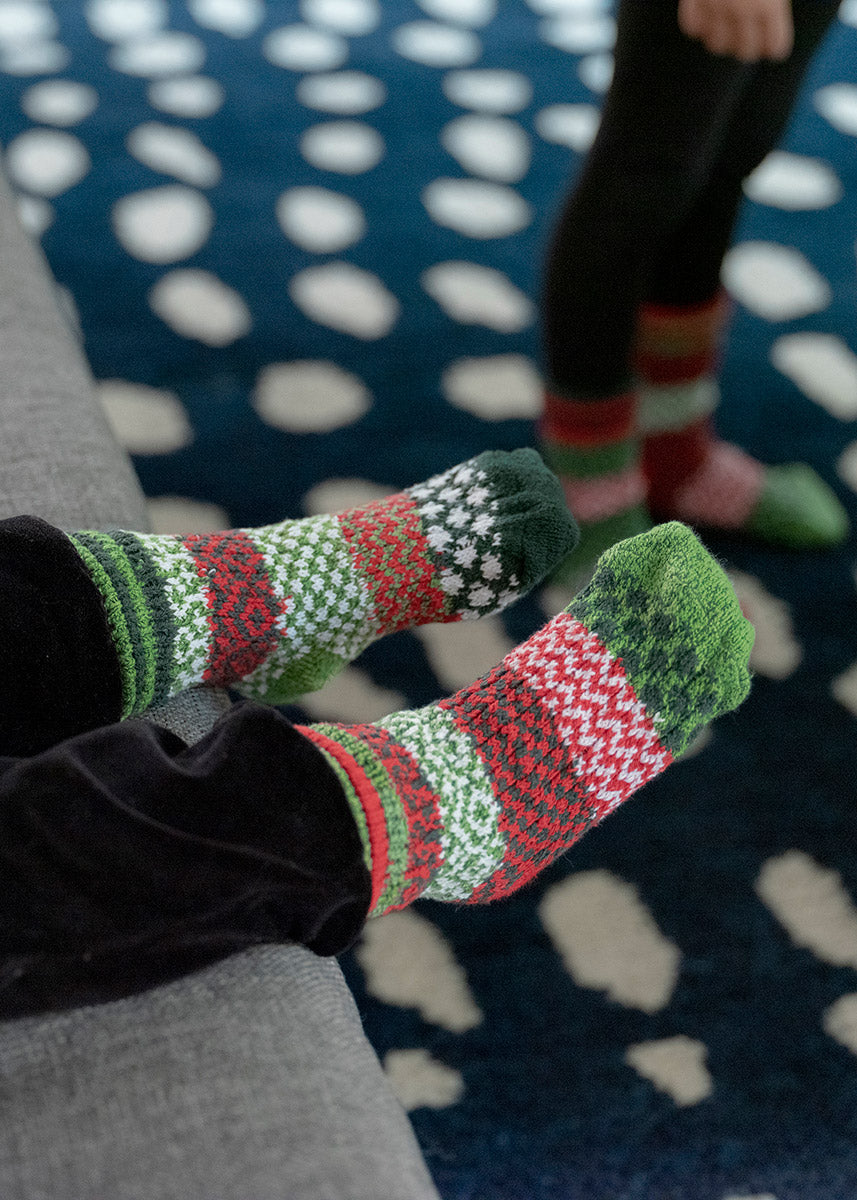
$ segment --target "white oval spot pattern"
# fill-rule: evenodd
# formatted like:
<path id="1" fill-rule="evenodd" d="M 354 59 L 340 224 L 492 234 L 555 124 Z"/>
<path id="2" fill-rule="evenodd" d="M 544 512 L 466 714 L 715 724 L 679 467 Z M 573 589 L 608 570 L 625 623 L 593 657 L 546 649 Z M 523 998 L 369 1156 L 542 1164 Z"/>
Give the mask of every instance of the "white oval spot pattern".
<path id="1" fill-rule="evenodd" d="M 497 10 L 497 0 L 417 0 L 419 7 L 431 17 L 441 22 L 454 22 L 473 27 L 480 27 L 486 25 L 495 17 Z"/>
<path id="2" fill-rule="evenodd" d="M 379 339 L 389 333 L 401 313 L 399 302 L 376 275 L 346 262 L 335 262 L 321 266 L 308 268 L 294 276 L 289 285 L 289 293 L 294 303 L 306 316 L 320 324 L 365 340 Z"/>
<path id="3" fill-rule="evenodd" d="M 168 12 L 166 0 L 89 0 L 85 9 L 87 22 L 95 35 L 107 41 L 115 42 L 146 37 L 162 29 L 167 20 Z"/>
<path id="4" fill-rule="evenodd" d="M 180 536 L 192 534 L 216 533 L 228 528 L 230 523 L 228 513 L 222 506 L 183 496 L 168 495 L 149 498 L 146 505 L 152 532 L 158 534 Z"/>
<path id="5" fill-rule="evenodd" d="M 75 125 L 86 119 L 98 105 L 98 94 L 91 86 L 73 81 L 60 79 L 43 81 L 28 88 L 21 98 L 21 107 L 29 119 L 37 123 L 66 127 Z"/>
<path id="6" fill-rule="evenodd" d="M 559 104 L 546 107 L 536 115 L 536 130 L 543 139 L 549 142 L 567 146 L 579 153 L 585 153 L 591 147 L 600 124 L 600 110 L 597 106 L 588 104 Z"/>
<path id="7" fill-rule="evenodd" d="M 161 124 L 157 122 L 146 122 L 131 130 L 126 141 L 129 152 L 143 164 L 160 173 L 172 175 L 186 183 L 201 187 L 212 187 L 221 179 L 221 169 L 219 161 L 191 131 Z"/>
<path id="8" fill-rule="evenodd" d="M 743 612 L 755 629 L 755 638 L 750 660 L 750 667 L 753 672 L 771 679 L 783 680 L 789 677 L 799 666 L 803 656 L 802 648 L 795 638 L 789 609 L 785 602 L 768 592 L 757 578 L 739 571 L 730 571 L 729 576 Z"/>
<path id="9" fill-rule="evenodd" d="M 318 253 L 336 253 L 359 241 L 366 234 L 367 224 L 361 206 L 349 196 L 316 186 L 290 188 L 279 197 L 276 207 L 277 219 L 283 231 L 290 240 L 308 251 Z"/>
<path id="10" fill-rule="evenodd" d="M 394 493 L 397 489 L 391 485 L 384 485 L 371 480 L 360 478 L 338 478 L 334 477 L 324 480 L 312 488 L 303 496 L 302 508 L 307 515 L 334 514 L 350 508 L 361 507 Z"/>
<path id="11" fill-rule="evenodd" d="M 807 211 L 827 208 L 837 203 L 843 194 L 842 183 L 834 171 L 825 163 L 820 160 L 776 150 L 770 154 L 745 182 L 744 191 L 752 201 L 790 211 Z"/>
<path id="12" fill-rule="evenodd" d="M 615 21 L 612 17 L 584 12 L 548 19 L 542 26 L 542 37 L 549 44 L 570 54 L 577 55 L 603 53 L 612 50 L 615 41 L 616 31 Z"/>
<path id="13" fill-rule="evenodd" d="M 836 335 L 807 332 L 782 335 L 773 345 L 770 354 L 772 364 L 807 396 L 840 420 L 854 420 L 857 416 L 857 357 L 847 344 Z"/>
<path id="14" fill-rule="evenodd" d="M 188 10 L 198 25 L 215 30 L 233 38 L 247 37 L 256 30 L 264 18 L 265 12 L 262 0 L 188 0 Z"/>
<path id="15" fill-rule="evenodd" d="M 271 364 L 259 373 L 253 397 L 254 408 L 262 420 L 274 427 L 295 433 L 326 432 L 352 424 L 362 418 L 371 407 L 372 397 L 363 383 L 357 376 L 330 362 L 307 360 Z"/>
<path id="16" fill-rule="evenodd" d="M 249 310 L 240 294 L 209 272 L 197 269 L 183 269 L 167 272 L 154 286 L 149 293 L 149 306 L 174 332 L 207 345 L 221 347 L 229 345 L 250 331 L 252 322 Z"/>
<path id="17" fill-rule="evenodd" d="M 503 185 L 475 179 L 441 178 L 430 183 L 423 193 L 423 202 L 430 216 L 436 223 L 473 238 L 484 239 L 506 237 L 521 231 L 531 223 L 533 216 L 531 205 L 514 190 Z"/>
<path id="18" fill-rule="evenodd" d="M 205 244 L 213 226 L 214 214 L 206 198 L 198 192 L 177 183 L 134 193 L 117 201 L 112 212 L 114 230 L 119 241 L 129 254 L 142 261 L 160 264 L 176 262 L 191 256 Z"/>
<path id="19" fill-rule="evenodd" d="M 275 30 L 266 37 L 263 44 L 263 53 L 271 63 L 292 71 L 327 71 L 336 69 L 348 59 L 348 42 L 339 35 L 305 25 L 290 25 Z"/>
<path id="20" fill-rule="evenodd" d="M 359 71 L 341 71 L 332 73 L 311 75 L 302 79 L 297 86 L 296 95 L 301 104 L 321 111 L 343 115 L 357 115 L 372 111 L 382 106 L 387 97 L 386 85 L 379 79 Z"/>
<path id="21" fill-rule="evenodd" d="M 160 111 L 187 118 L 204 118 L 212 115 L 222 107 L 225 99 L 225 92 L 219 82 L 208 77 L 191 75 L 154 81 L 149 87 L 148 98 L 151 105 Z"/>
<path id="22" fill-rule="evenodd" d="M 543 388 L 540 375 L 533 361 L 524 355 L 508 354 L 499 356 L 463 358 L 454 362 L 442 373 L 442 388 L 445 398 L 454 406 L 486 420 L 536 419 L 542 411 Z"/>
<path id="23" fill-rule="evenodd" d="M 731 249 L 724 260 L 722 278 L 725 286 L 738 301 L 757 315 L 772 322 L 790 320 L 823 310 L 829 306 L 832 296 L 829 283 L 799 251 L 791 247 L 769 242 L 743 242 Z"/>
<path id="24" fill-rule="evenodd" d="M 419 1108 L 444 1108 L 456 1104 L 462 1097 L 465 1090 L 464 1080 L 460 1072 L 434 1059 L 426 1049 L 391 1050 L 385 1055 L 383 1065 L 393 1091 L 405 1110 L 409 1112 Z"/>
<path id="25" fill-rule="evenodd" d="M 504 333 L 518 332 L 532 325 L 536 318 L 536 307 L 526 294 L 512 284 L 508 278 L 496 269 L 465 261 L 452 261 L 438 264 L 423 273 L 421 281 L 423 287 L 451 318 L 461 323 L 481 325 Z"/>
<path id="26" fill-rule="evenodd" d="M 846 83 L 835 83 L 822 88 L 815 92 L 813 99 L 816 109 L 829 123 L 832 127 L 845 134 L 857 136 L 857 85 Z"/>
<path id="27" fill-rule="evenodd" d="M 165 454 L 174 452 L 190 444 L 193 439 L 193 431 L 183 407 L 178 398 L 171 392 L 121 380 L 114 379 L 100 382 L 97 386 L 99 398 L 115 436 L 121 445 L 131 454 Z"/>
<path id="28" fill-rule="evenodd" d="M 378 0 L 301 0 L 301 14 L 308 23 L 318 24 L 335 30 L 348 37 L 363 36 L 373 31 L 380 22 L 381 10 Z"/>
<path id="29" fill-rule="evenodd" d="M 92 166 L 89 152 L 78 138 L 65 131 L 38 128 L 25 131 L 14 139 L 7 148 L 5 158 L 6 166 L 13 181 L 19 187 L 41 196 L 53 198 L 61 195 L 83 179 Z"/>
<path id="30" fill-rule="evenodd" d="M 506 633 L 501 620 L 496 617 L 486 617 L 477 621 L 421 626 L 415 631 L 423 645 L 432 668 L 445 691 L 451 693 L 467 686 L 497 665 L 515 646 Z"/>
<path id="31" fill-rule="evenodd" d="M 442 68 L 463 67 L 475 62 L 481 54 L 480 40 L 471 31 L 446 25 L 417 21 L 397 28 L 392 35 L 392 43 L 397 53 L 403 57 L 426 66 Z"/>
<path id="32" fill-rule="evenodd" d="M 472 114 L 459 117 L 448 123 L 441 132 L 441 141 L 445 149 L 470 173 L 503 183 L 517 182 L 525 176 L 529 168 L 532 154 L 530 138 L 520 125 L 504 117 Z"/>
<path id="33" fill-rule="evenodd" d="M 625 1060 L 639 1075 L 653 1083 L 658 1090 L 670 1096 L 679 1108 L 697 1104 L 709 1097 L 715 1088 L 706 1064 L 707 1050 L 703 1043 L 681 1034 L 668 1038 L 655 1040 L 631 1046 L 626 1051 Z"/>
<path id="34" fill-rule="evenodd" d="M 407 705 L 407 698 L 401 693 L 378 686 L 367 673 L 354 666 L 348 666 L 318 691 L 301 695 L 300 705 L 314 721 L 329 721 L 362 723 L 379 721 Z"/>
<path id="35" fill-rule="evenodd" d="M 448 99 L 461 107 L 481 112 L 500 114 L 517 113 L 528 106 L 532 98 L 532 84 L 526 76 L 512 70 L 483 68 L 479 69 L 450 71 L 443 78 L 443 91 Z"/>
<path id="36" fill-rule="evenodd" d="M 374 168 L 384 156 L 385 144 L 380 134 L 372 127 L 356 121 L 337 121 L 314 126 L 305 131 L 300 142 L 301 155 L 311 164 L 321 170 L 350 175 L 362 174 Z"/>
<path id="37" fill-rule="evenodd" d="M 159 77 L 183 72 L 190 73 L 197 71 L 205 62 L 206 52 L 203 42 L 193 35 L 177 32 L 166 32 L 149 37 L 120 42 L 112 48 L 109 58 L 110 64 L 115 70 L 137 77 Z"/>

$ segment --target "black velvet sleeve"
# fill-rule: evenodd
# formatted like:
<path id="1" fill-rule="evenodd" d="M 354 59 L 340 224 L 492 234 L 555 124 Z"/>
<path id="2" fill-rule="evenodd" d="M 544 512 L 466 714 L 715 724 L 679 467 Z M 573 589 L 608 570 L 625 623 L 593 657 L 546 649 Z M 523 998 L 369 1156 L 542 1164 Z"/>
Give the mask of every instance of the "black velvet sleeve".
<path id="1" fill-rule="evenodd" d="M 371 883 L 356 825 L 337 779 L 323 755 L 276 710 L 244 701 L 224 716 L 203 740 L 191 747 L 169 732 L 135 719 L 80 735 L 34 757 L 0 759 L 0 1018 L 112 999 L 171 979 L 249 945 L 276 942 L 302 943 L 323 956 L 340 952 L 356 939 L 369 909 Z"/>
<path id="2" fill-rule="evenodd" d="M 36 517 L 20 516 L 0 521 L 0 753 L 11 755 L 33 754 L 79 732 L 119 720 L 122 701 L 120 669 L 101 597 L 67 535 Z"/>

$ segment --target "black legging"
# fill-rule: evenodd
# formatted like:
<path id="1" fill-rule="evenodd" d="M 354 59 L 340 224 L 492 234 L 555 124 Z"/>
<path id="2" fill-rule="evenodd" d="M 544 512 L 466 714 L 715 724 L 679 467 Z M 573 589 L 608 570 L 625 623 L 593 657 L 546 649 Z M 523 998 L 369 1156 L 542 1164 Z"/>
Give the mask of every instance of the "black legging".
<path id="1" fill-rule="evenodd" d="M 549 249 L 543 300 L 544 351 L 548 381 L 566 395 L 595 398 L 626 391 L 632 384 L 631 357 L 639 304 L 691 305 L 706 302 L 717 293 L 723 258 L 730 244 L 746 178 L 778 142 L 785 129 L 809 61 L 839 9 L 839 0 L 792 0 L 796 45 L 787 61 L 745 65 L 730 57 L 715 56 L 682 33 L 677 23 L 677 0 L 620 0 L 614 78 L 605 103 L 599 132 L 579 179 L 565 203 Z"/>
<path id="2" fill-rule="evenodd" d="M 335 773 L 319 750 L 275 710 L 246 701 L 236 706 L 192 748 L 168 731 L 134 720 L 85 733 L 31 757 L 0 759 L 0 1019 L 115 998 L 169 980 L 254 943 L 299 942 L 322 954 L 340 953 L 359 935 L 370 904 L 371 885 L 356 824 Z"/>

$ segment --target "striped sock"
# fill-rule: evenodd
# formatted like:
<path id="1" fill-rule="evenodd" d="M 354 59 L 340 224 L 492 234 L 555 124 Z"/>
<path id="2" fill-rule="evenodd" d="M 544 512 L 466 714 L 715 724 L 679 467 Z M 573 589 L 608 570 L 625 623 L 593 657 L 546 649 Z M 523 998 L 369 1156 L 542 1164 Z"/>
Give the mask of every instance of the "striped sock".
<path id="1" fill-rule="evenodd" d="M 373 725 L 315 725 L 301 730 L 322 752 L 339 778 L 359 828 L 372 881 L 372 916 L 406 905 L 421 895 L 440 900 L 480 902 L 502 897 L 523 885 L 683 751 L 703 725 L 742 702 L 749 688 L 748 659 L 754 635 L 722 570 L 687 528 L 674 522 L 617 545 L 603 556 L 592 582 L 566 609 L 480 680 L 450 698 L 420 710 L 397 713 Z"/>
<path id="2" fill-rule="evenodd" d="M 836 545 L 848 535 L 848 516 L 829 487 L 809 466 L 797 463 L 767 467 L 740 448 L 717 437 L 711 418 L 720 400 L 716 378 L 729 303 L 722 292 L 706 303 L 693 306 L 644 306 L 640 313 L 636 359 L 641 378 L 640 428 L 643 434 L 643 467 L 647 479 L 650 510 L 660 519 L 679 519 L 696 527 L 743 531 L 770 542 L 795 548 Z"/>
<path id="3" fill-rule="evenodd" d="M 644 531 L 651 525 L 645 506 L 646 486 L 640 463 L 640 448 L 636 428 L 637 396 L 632 392 L 610 397 L 573 399 L 550 389 L 545 395 L 544 410 L 539 430 L 539 446 L 544 459 L 560 480 L 569 507 L 580 525 L 581 540 L 573 555 L 555 573 L 555 582 L 577 585 L 589 577 L 600 555 L 613 544 Z"/>
<path id="4" fill-rule="evenodd" d="M 78 532 L 68 535 L 101 595 L 121 670 L 122 718 L 140 713 L 194 684 L 235 685 L 248 696 L 279 703 L 320 687 L 378 637 L 421 624 L 476 618 L 501 610 L 539 582 L 556 560 L 574 546 L 576 532 L 555 479 L 531 449 L 508 453 L 488 452 L 394 496 L 333 516 L 319 516 L 257 528 L 183 537 L 121 532 Z"/>

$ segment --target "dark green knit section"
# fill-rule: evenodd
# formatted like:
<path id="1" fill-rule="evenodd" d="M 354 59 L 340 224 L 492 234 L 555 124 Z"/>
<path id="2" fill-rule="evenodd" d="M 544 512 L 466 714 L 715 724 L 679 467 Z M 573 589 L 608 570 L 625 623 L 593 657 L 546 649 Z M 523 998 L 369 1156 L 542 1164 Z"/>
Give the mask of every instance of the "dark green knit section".
<path id="1" fill-rule="evenodd" d="M 154 706 L 162 704 L 172 695 L 172 684 L 175 672 L 175 654 L 176 628 L 174 615 L 167 596 L 160 570 L 152 561 L 143 543 L 134 533 L 126 531 L 111 531 L 109 535 L 124 552 L 131 570 L 139 583 L 154 635 L 155 666 L 153 695 L 149 705 Z"/>
<path id="2" fill-rule="evenodd" d="M 767 467 L 761 495 L 745 527 L 745 531 L 768 543 L 795 549 L 827 548 L 841 545 L 848 537 L 850 525 L 846 511 L 830 487 L 806 464 L 795 463 Z"/>
<path id="3" fill-rule="evenodd" d="M 541 448 L 542 455 L 549 468 L 560 476 L 582 479 L 598 478 L 602 476 L 623 473 L 639 461 L 639 443 L 635 438 L 623 441 L 590 447 L 578 447 L 545 440 Z"/>
<path id="4" fill-rule="evenodd" d="M 69 538 L 87 569 L 104 605 L 106 620 L 112 636 L 120 673 L 122 697 L 121 719 L 125 718 L 135 711 L 137 692 L 137 678 L 138 672 L 133 641 L 125 616 L 125 608 L 121 597 L 113 583 L 111 575 L 102 564 L 99 557 L 93 553 L 83 539 L 69 534 Z"/>
<path id="5" fill-rule="evenodd" d="M 596 634 L 622 666 L 665 746 L 676 756 L 684 752 L 700 728 L 716 717 L 739 706 L 750 690 L 749 657 L 755 633 L 743 613 L 725 572 L 687 527 L 672 521 L 611 548 L 602 557 L 590 583 L 567 610 Z"/>

